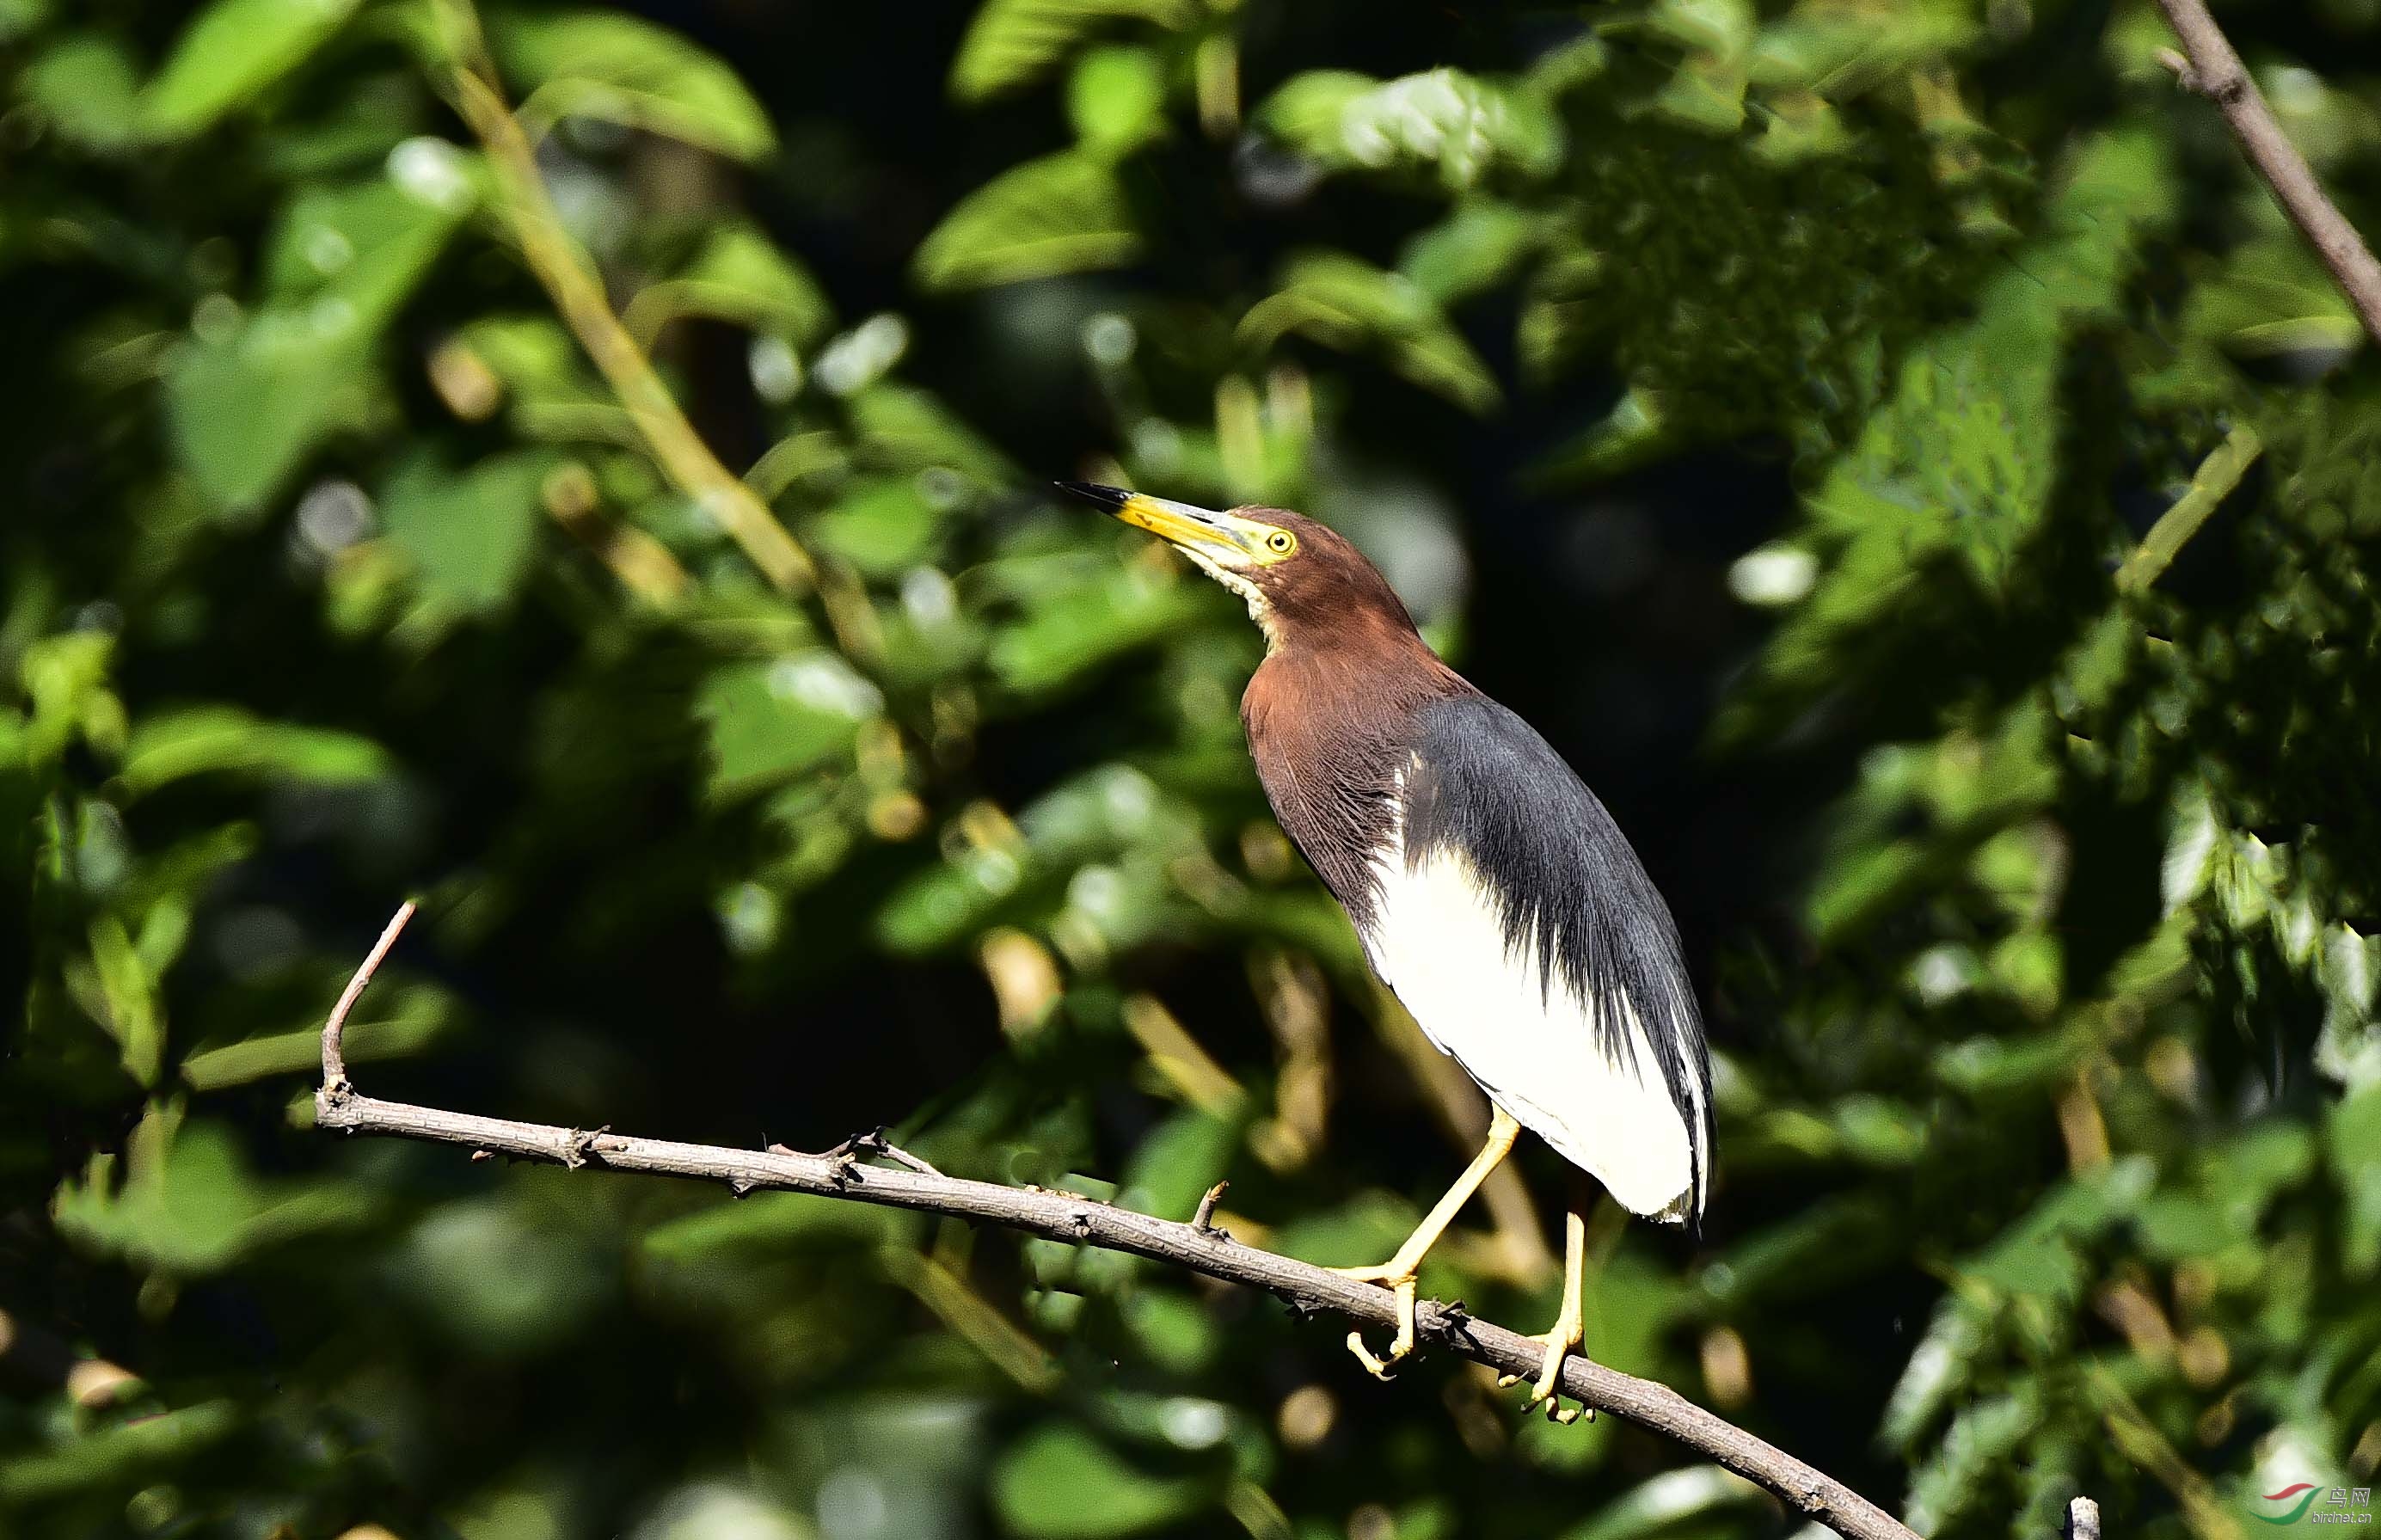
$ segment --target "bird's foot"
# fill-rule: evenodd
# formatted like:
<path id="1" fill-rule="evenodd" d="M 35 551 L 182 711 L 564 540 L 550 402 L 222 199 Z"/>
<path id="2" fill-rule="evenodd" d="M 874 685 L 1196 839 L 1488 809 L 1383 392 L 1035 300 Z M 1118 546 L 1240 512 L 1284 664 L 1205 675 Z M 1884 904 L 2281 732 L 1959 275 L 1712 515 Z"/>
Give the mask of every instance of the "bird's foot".
<path id="1" fill-rule="evenodd" d="M 1593 1421 L 1593 1408 L 1564 1406 L 1558 1393 L 1563 1363 L 1582 1339 L 1582 1322 L 1577 1314 L 1571 1314 L 1559 1320 L 1552 1328 L 1531 1338 L 1545 1345 L 1540 1372 L 1525 1404 L 1525 1412 L 1545 1404 L 1549 1421 L 1567 1425 L 1583 1420 Z M 1518 1384 L 1522 1376 L 1517 1374 L 1500 1375 L 1497 1383 L 1500 1388 Z"/>
<path id="2" fill-rule="evenodd" d="M 1374 1377 L 1386 1380 L 1392 1377 L 1395 1365 L 1413 1351 L 1416 1342 L 1417 1284 L 1414 1272 L 1397 1269 L 1392 1264 L 1367 1267 L 1334 1268 L 1329 1271 L 1363 1282 L 1377 1283 L 1393 1289 L 1396 1305 L 1398 1327 L 1385 1356 L 1375 1355 L 1365 1344 L 1361 1331 L 1350 1331 L 1346 1341 L 1350 1351 Z"/>

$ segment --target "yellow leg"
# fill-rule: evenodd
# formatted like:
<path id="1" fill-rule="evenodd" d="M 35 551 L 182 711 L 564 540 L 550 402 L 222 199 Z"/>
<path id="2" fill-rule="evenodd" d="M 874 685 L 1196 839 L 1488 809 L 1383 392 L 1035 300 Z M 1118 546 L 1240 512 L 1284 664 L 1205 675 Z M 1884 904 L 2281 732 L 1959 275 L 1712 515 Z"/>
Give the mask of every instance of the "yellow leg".
<path id="1" fill-rule="evenodd" d="M 1594 1414 L 1591 1409 L 1563 1407 L 1557 1393 L 1564 1361 L 1583 1337 L 1582 1301 L 1585 1241 L 1583 1203 L 1576 1202 L 1567 1210 L 1565 1227 L 1565 1273 L 1561 1304 L 1556 1325 L 1535 1338 L 1545 1345 L 1540 1373 L 1526 1404 L 1531 1410 L 1545 1403 L 1550 1420 L 1567 1424 Z M 1499 1376 L 1499 1387 L 1508 1387 L 1520 1381 L 1517 1374 Z"/>
<path id="2" fill-rule="evenodd" d="M 1520 1125 L 1500 1107 L 1496 1109 L 1484 1145 L 1467 1168 L 1388 1262 L 1374 1266 L 1333 1269 L 1346 1277 L 1386 1285 L 1395 1291 L 1398 1315 L 1397 1331 L 1386 1357 L 1376 1357 L 1364 1345 L 1361 1332 L 1350 1331 L 1347 1341 L 1350 1350 L 1374 1376 L 1386 1378 L 1392 1365 L 1411 1352 L 1415 1344 L 1416 1281 L 1419 1265 L 1467 1202 L 1508 1155 L 1518 1138 Z"/>

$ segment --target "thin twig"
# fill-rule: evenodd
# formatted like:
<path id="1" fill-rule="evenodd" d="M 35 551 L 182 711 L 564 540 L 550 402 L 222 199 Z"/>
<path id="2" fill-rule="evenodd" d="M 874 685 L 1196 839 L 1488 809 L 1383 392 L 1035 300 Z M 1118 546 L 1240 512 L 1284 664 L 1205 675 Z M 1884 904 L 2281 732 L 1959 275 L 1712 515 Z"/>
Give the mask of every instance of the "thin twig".
<path id="1" fill-rule="evenodd" d="M 2079 1496 L 2070 1501 L 2068 1519 L 2068 1540 L 2102 1540 L 2102 1526 L 2100 1510 L 2096 1501 L 2087 1497 Z"/>
<path id="2" fill-rule="evenodd" d="M 2327 197 L 2302 155 L 2289 140 L 2229 42 L 2202 0 L 2158 0 L 2183 47 L 2188 67 L 2177 72 L 2182 86 L 2211 98 L 2224 114 L 2232 134 L 2290 218 L 2327 267 L 2375 341 L 2381 342 L 2381 267 L 2356 231 Z"/>
<path id="3" fill-rule="evenodd" d="M 2115 577 L 2116 586 L 2121 593 L 2139 593 L 2153 586 L 2185 544 L 2202 528 L 2224 499 L 2233 492 L 2262 452 L 2262 442 L 2254 430 L 2244 424 L 2233 428 L 2223 443 L 2208 455 L 2195 471 L 2191 488 L 2158 519 L 2136 550 L 2126 558 Z"/>
<path id="4" fill-rule="evenodd" d="M 616 314 L 592 265 L 566 227 L 539 171 L 532 144 L 495 83 L 471 0 L 444 0 L 454 105 L 484 148 L 500 187 L 499 205 L 527 262 L 577 339 L 619 397 L 665 475 L 739 544 L 768 581 L 782 592 L 804 592 L 816 583 L 813 561 L 748 485 L 726 468 L 692 427 L 645 354 Z"/>
<path id="5" fill-rule="evenodd" d="M 368 980 L 399 925 L 397 921 L 358 973 L 324 1030 L 324 1084 L 315 1099 L 318 1126 L 350 1133 L 384 1134 L 452 1144 L 575 1168 L 582 1165 L 721 1182 L 737 1193 L 764 1189 L 792 1191 L 995 1224 L 1045 1239 L 1121 1252 L 1276 1294 L 1301 1317 L 1326 1310 L 1374 1326 L 1391 1326 L 1395 1311 L 1391 1292 L 1318 1266 L 1240 1244 L 1187 1223 L 1158 1219 L 1072 1193 L 1007 1187 L 918 1170 L 852 1165 L 861 1142 L 831 1155 L 703 1146 L 543 1125 L 377 1100 L 357 1093 L 335 1069 L 345 1010 Z M 1658 1384 L 1574 1357 L 1563 1371 L 1562 1390 L 1575 1400 L 1666 1435 L 1778 1496 L 1793 1508 L 1852 1540 L 1918 1540 L 1912 1532 L 1845 1485 Z M 1432 1301 L 1420 1309 L 1419 1335 L 1433 1345 L 1503 1372 L 1535 1375 L 1541 1365 L 1543 1344 Z"/>
<path id="6" fill-rule="evenodd" d="M 348 1086 L 343 1057 L 343 1031 L 349 1012 L 418 907 L 410 898 L 402 903 L 348 983 L 327 1019 L 322 1039 L 322 1067 L 325 1090 Z"/>

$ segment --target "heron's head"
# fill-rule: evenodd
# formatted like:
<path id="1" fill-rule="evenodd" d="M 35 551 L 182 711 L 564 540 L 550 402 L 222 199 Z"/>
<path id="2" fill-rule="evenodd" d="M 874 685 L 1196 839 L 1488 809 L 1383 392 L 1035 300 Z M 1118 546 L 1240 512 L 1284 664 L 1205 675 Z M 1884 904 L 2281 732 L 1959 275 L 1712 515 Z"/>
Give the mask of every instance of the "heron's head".
<path id="1" fill-rule="evenodd" d="M 1220 512 L 1122 489 L 1089 483 L 1058 483 L 1062 489 L 1100 506 L 1115 517 L 1166 540 L 1245 602 L 1271 647 L 1325 643 L 1355 629 L 1382 624 L 1409 634 L 1414 630 L 1410 617 L 1386 580 L 1353 544 L 1326 526 L 1295 512 L 1252 505 Z"/>

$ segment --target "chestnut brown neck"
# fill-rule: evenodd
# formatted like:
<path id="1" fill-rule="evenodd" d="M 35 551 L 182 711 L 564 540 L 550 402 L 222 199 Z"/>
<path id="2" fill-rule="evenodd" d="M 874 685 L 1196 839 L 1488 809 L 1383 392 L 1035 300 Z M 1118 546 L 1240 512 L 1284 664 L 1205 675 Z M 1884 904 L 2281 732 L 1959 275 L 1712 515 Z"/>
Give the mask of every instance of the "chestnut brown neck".
<path id="1" fill-rule="evenodd" d="M 1259 775 L 1277 820 L 1360 926 L 1371 914 L 1373 856 L 1392 834 L 1398 775 L 1410 757 L 1414 713 L 1434 701 L 1477 691 L 1430 651 L 1405 619 L 1360 611 L 1318 646 L 1287 627 L 1252 678 L 1242 700 L 1242 717 Z"/>

